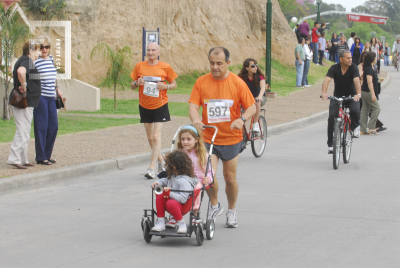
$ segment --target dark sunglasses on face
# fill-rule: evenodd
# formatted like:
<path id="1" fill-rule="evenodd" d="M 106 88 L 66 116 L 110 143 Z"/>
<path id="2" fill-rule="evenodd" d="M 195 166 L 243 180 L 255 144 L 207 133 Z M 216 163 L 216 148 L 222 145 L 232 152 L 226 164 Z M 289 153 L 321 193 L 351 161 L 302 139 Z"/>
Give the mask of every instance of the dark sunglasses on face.
<path id="1" fill-rule="evenodd" d="M 50 48 L 49 44 L 48 46 L 42 46 L 41 44 L 40 49 L 45 49 L 43 48 L 49 49 Z"/>
<path id="2" fill-rule="evenodd" d="M 257 64 L 254 64 L 249 67 L 253 68 L 257 67 Z"/>

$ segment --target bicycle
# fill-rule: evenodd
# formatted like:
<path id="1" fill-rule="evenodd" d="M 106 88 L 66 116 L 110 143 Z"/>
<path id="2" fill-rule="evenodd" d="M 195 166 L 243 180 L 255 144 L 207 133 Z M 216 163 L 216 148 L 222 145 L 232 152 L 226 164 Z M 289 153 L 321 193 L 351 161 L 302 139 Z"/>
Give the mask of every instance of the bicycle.
<path id="1" fill-rule="evenodd" d="M 339 102 L 339 109 L 338 118 L 335 118 L 334 126 L 333 141 L 333 165 L 334 169 L 338 169 L 339 166 L 341 149 L 343 148 L 343 161 L 346 165 L 350 160 L 351 150 L 353 139 L 353 133 L 350 128 L 351 124 L 351 121 L 349 117 L 349 107 L 343 104 L 344 101 L 351 100 L 354 98 L 350 96 L 348 97 L 337 98 L 333 96 L 329 96 L 328 99 L 332 99 Z"/>
<path id="2" fill-rule="evenodd" d="M 257 133 L 252 131 L 252 127 L 254 122 L 254 115 L 252 118 L 250 124 L 249 131 L 247 131 L 246 124 L 243 125 L 242 134 L 243 132 L 243 144 L 242 151 L 244 150 L 249 142 L 251 142 L 252 151 L 254 156 L 258 158 L 262 155 L 265 149 L 266 144 L 267 140 L 267 124 L 265 118 L 265 114 L 266 110 L 261 108 L 261 112 L 263 112 L 264 116 L 260 114 L 258 121 L 260 128 L 260 133 Z M 241 107 L 241 114 L 245 113 L 245 108 Z"/>

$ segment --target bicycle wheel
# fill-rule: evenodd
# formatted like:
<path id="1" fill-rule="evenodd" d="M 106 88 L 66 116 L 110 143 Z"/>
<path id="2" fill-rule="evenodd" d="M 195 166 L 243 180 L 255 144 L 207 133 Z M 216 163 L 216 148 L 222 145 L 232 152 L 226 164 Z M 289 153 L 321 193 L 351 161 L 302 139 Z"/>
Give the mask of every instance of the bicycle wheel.
<path id="1" fill-rule="evenodd" d="M 260 126 L 260 133 L 256 135 L 253 131 L 251 134 L 251 143 L 252 151 L 255 157 L 260 157 L 263 153 L 264 152 L 267 140 L 267 124 L 265 119 L 261 114 L 258 121 Z"/>
<path id="2" fill-rule="evenodd" d="M 352 136 L 350 130 L 350 125 L 347 123 L 345 126 L 346 130 L 343 135 L 343 162 L 345 163 L 349 163 L 351 153 L 352 141 Z"/>
<path id="3" fill-rule="evenodd" d="M 340 158 L 341 144 L 341 132 L 340 123 L 337 121 L 336 120 L 334 125 L 333 144 L 333 165 L 334 169 L 338 169 L 339 165 Z"/>

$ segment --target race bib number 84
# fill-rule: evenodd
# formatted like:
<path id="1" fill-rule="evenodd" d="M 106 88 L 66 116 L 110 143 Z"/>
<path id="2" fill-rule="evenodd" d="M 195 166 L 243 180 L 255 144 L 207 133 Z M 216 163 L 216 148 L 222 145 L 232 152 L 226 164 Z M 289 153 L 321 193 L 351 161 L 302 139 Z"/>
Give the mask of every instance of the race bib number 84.
<path id="1" fill-rule="evenodd" d="M 209 102 L 207 105 L 208 124 L 209 123 L 227 122 L 231 121 L 229 103 L 225 102 Z"/>

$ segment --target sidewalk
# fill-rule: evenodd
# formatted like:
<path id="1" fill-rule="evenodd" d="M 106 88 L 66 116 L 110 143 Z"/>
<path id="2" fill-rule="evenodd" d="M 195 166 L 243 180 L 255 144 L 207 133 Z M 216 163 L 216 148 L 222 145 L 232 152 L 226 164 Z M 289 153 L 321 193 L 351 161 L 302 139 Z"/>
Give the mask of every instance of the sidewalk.
<path id="1" fill-rule="evenodd" d="M 6 164 L 10 149 L 11 143 L 0 143 L 0 179 L 13 176 L 53 169 L 108 159 L 115 159 L 120 157 L 145 153 L 150 151 L 144 128 L 142 124 L 135 125 L 123 126 L 94 131 L 82 132 L 58 136 L 55 144 L 52 158 L 57 159 L 57 163 L 50 166 L 36 165 L 25 170 L 20 170 Z M 321 101 L 320 97 L 321 91 L 321 84 L 292 93 L 291 95 L 274 99 L 269 99 L 264 107 L 266 110 L 266 118 L 268 127 L 294 121 L 298 119 L 308 117 L 314 114 L 327 110 L 329 105 L 329 101 Z M 179 126 L 190 123 L 190 119 L 185 117 L 171 117 L 172 121 L 168 122 L 163 125 L 162 138 L 162 148 L 167 148 L 171 146 L 172 138 Z M 29 147 L 29 162 L 35 163 L 34 159 L 35 155 L 34 139 L 31 139 Z M 190 96 L 184 95 L 170 95 L 170 101 L 187 101 Z M 121 117 L 137 117 L 135 116 L 96 115 L 94 116 Z M 333 82 L 331 82 L 328 91 L 329 95 L 333 92 Z M 380 77 L 385 77 L 387 73 L 382 71 Z M 69 115 L 59 115 L 62 116 L 71 116 Z"/>

